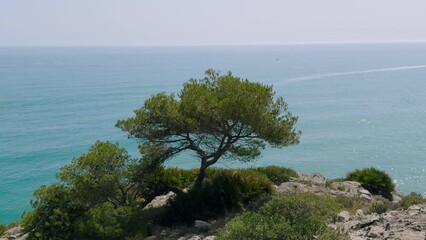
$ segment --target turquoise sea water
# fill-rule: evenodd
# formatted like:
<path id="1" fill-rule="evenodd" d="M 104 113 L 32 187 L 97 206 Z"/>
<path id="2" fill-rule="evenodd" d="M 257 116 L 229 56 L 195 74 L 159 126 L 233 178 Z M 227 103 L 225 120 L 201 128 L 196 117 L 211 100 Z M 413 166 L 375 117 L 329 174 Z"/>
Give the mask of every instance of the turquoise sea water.
<path id="1" fill-rule="evenodd" d="M 426 194 L 426 44 L 362 44 L 358 45 L 320 45 L 236 47 L 173 47 L 133 48 L 0 48 L 0 223 L 7 223 L 18 219 L 23 211 L 30 208 L 29 202 L 35 189 L 42 184 L 48 184 L 56 180 L 54 176 L 62 165 L 66 164 L 74 157 L 83 153 L 97 140 L 107 140 L 119 142 L 137 158 L 137 142 L 126 139 L 126 134 L 114 127 L 116 120 L 132 116 L 132 111 L 141 106 L 144 100 L 152 94 L 162 91 L 170 93 L 179 91 L 183 82 L 192 77 L 202 77 L 205 69 L 212 68 L 224 71 L 232 70 L 235 75 L 267 84 L 273 84 L 278 96 L 284 96 L 292 112 L 299 117 L 297 128 L 303 131 L 300 145 L 281 149 L 266 149 L 260 159 L 251 164 L 256 165 L 273 164 L 287 166 L 303 172 L 321 172 L 329 178 L 344 176 L 346 172 L 359 168 L 372 166 L 388 171 L 404 194 L 415 191 Z M 185 167 L 197 167 L 198 161 L 187 155 L 173 160 L 170 164 Z M 220 166 L 246 166 L 239 164 L 224 162 Z"/>

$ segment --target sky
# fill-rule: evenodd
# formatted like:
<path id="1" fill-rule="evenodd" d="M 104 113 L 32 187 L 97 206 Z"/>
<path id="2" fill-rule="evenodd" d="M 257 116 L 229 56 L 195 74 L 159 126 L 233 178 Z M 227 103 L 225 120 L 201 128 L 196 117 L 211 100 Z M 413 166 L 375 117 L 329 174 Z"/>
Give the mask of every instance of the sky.
<path id="1" fill-rule="evenodd" d="M 402 42 L 426 42 L 426 0 L 420 0 L 263 0 L 214 0 L 42 0 L 0 0 L 0 46 L 134 46 L 157 45 L 256 45 L 306 43 Z"/>

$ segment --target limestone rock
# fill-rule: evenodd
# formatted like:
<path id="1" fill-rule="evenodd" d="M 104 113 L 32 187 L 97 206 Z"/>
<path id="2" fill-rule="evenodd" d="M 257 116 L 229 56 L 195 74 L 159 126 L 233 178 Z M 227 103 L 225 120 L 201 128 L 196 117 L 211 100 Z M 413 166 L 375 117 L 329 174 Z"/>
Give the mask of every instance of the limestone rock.
<path id="1" fill-rule="evenodd" d="M 296 192 L 308 192 L 309 190 L 308 186 L 304 184 L 296 182 L 285 182 L 276 187 L 277 192 L 282 194 Z"/>
<path id="2" fill-rule="evenodd" d="M 155 240 L 159 239 L 155 236 L 151 236 L 144 238 L 144 240 Z"/>
<path id="3" fill-rule="evenodd" d="M 22 230 L 23 230 L 21 226 L 17 226 L 17 227 L 12 228 L 6 231 L 5 231 L 4 235 L 16 235 L 20 234 Z"/>
<path id="4" fill-rule="evenodd" d="M 17 226 L 15 227 L 14 227 L 5 231 L 2 238 L 0 238 L 0 240 L 25 240 L 28 238 L 28 234 L 24 234 L 22 233 L 23 229 L 21 226 Z"/>
<path id="5" fill-rule="evenodd" d="M 351 240 L 365 240 L 369 239 L 388 240 L 426 240 L 426 204 L 421 205 L 414 205 L 406 210 L 392 211 L 381 214 L 372 214 L 366 215 L 361 211 L 357 211 L 356 215 L 350 220 L 346 222 L 337 222 L 330 225 L 332 227 L 338 230 L 342 233 L 348 234 Z"/>
<path id="6" fill-rule="evenodd" d="M 386 229 L 381 226 L 372 226 L 367 236 L 373 238 L 377 238 L 381 236 L 382 236 L 385 231 L 385 230 Z"/>
<path id="7" fill-rule="evenodd" d="M 194 228 L 198 229 L 197 230 L 197 231 L 202 232 L 206 232 L 211 229 L 211 224 L 208 223 L 204 221 L 199 220 L 195 220 L 194 224 Z"/>
<path id="8" fill-rule="evenodd" d="M 303 182 L 310 183 L 317 185 L 324 185 L 326 182 L 326 180 L 324 176 L 319 173 L 310 174 L 302 173 L 298 173 L 299 180 Z"/>
<path id="9" fill-rule="evenodd" d="M 203 238 L 202 236 L 194 234 L 188 234 L 182 237 L 178 238 L 178 240 L 202 240 Z"/>
<path id="10" fill-rule="evenodd" d="M 404 196 L 399 190 L 395 189 L 392 193 L 392 202 L 395 203 L 400 203 L 398 202 L 402 201 L 402 197 Z"/>
<path id="11" fill-rule="evenodd" d="M 145 206 L 144 209 L 154 208 L 158 208 L 166 205 L 168 202 L 169 201 L 175 197 L 176 195 L 174 192 L 170 191 L 170 192 L 164 195 L 159 196 L 155 197 L 152 201 Z"/>
<path id="12" fill-rule="evenodd" d="M 341 222 L 344 222 L 349 221 L 350 217 L 350 215 L 348 211 L 344 211 L 340 212 L 337 216 L 337 220 Z"/>

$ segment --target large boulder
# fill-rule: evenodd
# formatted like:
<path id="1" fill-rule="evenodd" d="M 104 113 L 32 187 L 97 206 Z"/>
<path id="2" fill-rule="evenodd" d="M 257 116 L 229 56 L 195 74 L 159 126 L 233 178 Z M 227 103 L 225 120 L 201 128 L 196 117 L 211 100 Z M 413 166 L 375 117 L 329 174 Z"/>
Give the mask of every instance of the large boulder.
<path id="1" fill-rule="evenodd" d="M 164 195 L 159 196 L 155 197 L 152 201 L 145 206 L 144 209 L 155 208 L 163 207 L 164 206 L 172 199 L 177 195 L 174 192 L 170 191 L 170 192 Z"/>

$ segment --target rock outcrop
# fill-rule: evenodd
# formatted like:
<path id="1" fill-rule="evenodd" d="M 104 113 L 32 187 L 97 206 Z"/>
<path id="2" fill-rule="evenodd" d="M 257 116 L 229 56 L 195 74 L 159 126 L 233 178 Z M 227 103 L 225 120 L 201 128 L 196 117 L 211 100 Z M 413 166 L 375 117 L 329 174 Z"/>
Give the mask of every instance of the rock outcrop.
<path id="1" fill-rule="evenodd" d="M 339 217 L 340 215 L 345 216 L 348 214 L 341 212 L 337 218 L 338 222 L 331 224 L 330 226 L 340 231 L 341 233 L 348 234 L 351 240 L 360 240 L 375 239 L 379 240 L 383 239 L 392 240 L 426 240 L 426 204 L 421 205 L 414 205 L 406 210 L 392 211 L 381 214 L 374 214 L 364 215 L 360 210 L 355 215 L 348 218 L 344 217 Z"/>
<path id="2" fill-rule="evenodd" d="M 144 209 L 155 208 L 163 207 L 164 206 L 172 199 L 177 195 L 174 192 L 170 191 L 170 192 L 164 195 L 161 195 L 156 197 L 149 203 L 144 207 Z"/>
<path id="3" fill-rule="evenodd" d="M 21 226 L 16 226 L 6 231 L 0 239 L 1 240 L 25 240 L 28 238 L 28 234 L 23 234 L 22 231 L 23 230 Z"/>
<path id="4" fill-rule="evenodd" d="M 299 178 L 292 178 L 290 182 L 285 182 L 276 187 L 277 192 L 284 194 L 292 192 L 311 192 L 319 194 L 332 195 L 336 196 L 339 195 L 354 197 L 358 196 L 359 197 L 371 201 L 372 199 L 372 194 L 367 190 L 362 187 L 360 183 L 351 181 L 347 181 L 335 182 L 328 184 L 325 179 L 321 174 L 317 173 L 311 174 L 299 173 Z"/>

